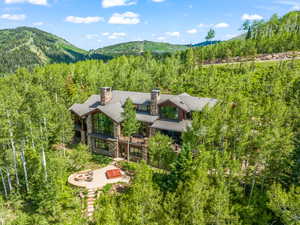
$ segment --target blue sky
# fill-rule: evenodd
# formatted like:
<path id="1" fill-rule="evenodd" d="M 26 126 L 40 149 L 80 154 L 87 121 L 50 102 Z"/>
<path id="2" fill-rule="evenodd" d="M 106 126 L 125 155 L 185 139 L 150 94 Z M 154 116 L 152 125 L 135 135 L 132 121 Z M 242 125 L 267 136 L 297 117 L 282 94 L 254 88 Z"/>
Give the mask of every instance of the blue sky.
<path id="1" fill-rule="evenodd" d="M 143 40 L 161 41 L 173 43 L 186 44 L 202 42 L 209 28 L 214 28 L 216 31 L 216 39 L 221 40 L 225 40 L 237 35 L 240 33 L 239 28 L 245 19 L 268 19 L 273 13 L 278 13 L 280 16 L 292 10 L 300 10 L 300 0 L 187 0 L 0 0 L 0 29 L 13 28 L 20 26 L 32 26 L 55 34 L 64 38 L 77 46 L 88 50 L 126 41 Z"/>

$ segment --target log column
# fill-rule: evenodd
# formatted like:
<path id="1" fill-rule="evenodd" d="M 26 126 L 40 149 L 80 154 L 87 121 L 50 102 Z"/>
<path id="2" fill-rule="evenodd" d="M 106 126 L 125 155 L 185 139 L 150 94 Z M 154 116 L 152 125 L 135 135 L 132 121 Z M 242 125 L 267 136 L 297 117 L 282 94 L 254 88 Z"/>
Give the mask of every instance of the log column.
<path id="1" fill-rule="evenodd" d="M 88 146 L 89 146 L 91 150 L 93 150 L 93 146 L 92 139 L 90 135 L 91 133 L 92 135 L 92 115 L 88 115 L 87 120 L 86 118 L 87 132 L 87 140 Z"/>

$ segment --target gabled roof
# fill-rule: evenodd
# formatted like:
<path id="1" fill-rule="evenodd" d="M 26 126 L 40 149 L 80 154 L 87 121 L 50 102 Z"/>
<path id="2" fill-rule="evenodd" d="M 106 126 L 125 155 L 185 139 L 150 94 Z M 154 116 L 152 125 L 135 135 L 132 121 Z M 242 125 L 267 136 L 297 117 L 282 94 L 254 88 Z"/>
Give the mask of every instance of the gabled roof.
<path id="1" fill-rule="evenodd" d="M 121 91 L 114 90 L 112 93 L 112 100 L 104 106 L 100 104 L 100 95 L 93 95 L 89 97 L 87 101 L 82 104 L 74 104 L 69 110 L 81 117 L 83 117 L 93 112 L 100 111 L 105 114 L 113 120 L 118 123 L 122 122 L 122 117 L 123 107 L 127 98 L 130 98 L 134 104 L 150 104 L 151 100 L 151 93 L 135 92 L 125 91 Z M 194 111 L 201 111 L 206 106 L 212 107 L 217 103 L 216 99 L 194 97 L 184 93 L 179 95 L 160 94 L 160 99 L 158 103 L 159 104 L 169 101 L 176 105 L 187 112 Z M 153 123 L 159 118 L 146 113 L 137 113 L 137 119 L 142 122 Z"/>
<path id="2" fill-rule="evenodd" d="M 206 98 L 200 98 L 191 96 L 185 93 L 165 99 L 161 99 L 159 102 L 159 106 L 160 105 L 168 101 L 172 102 L 174 104 L 180 108 L 187 112 L 194 111 L 202 111 L 206 106 L 211 107 L 213 107 L 217 102 L 217 100 L 216 99 Z"/>

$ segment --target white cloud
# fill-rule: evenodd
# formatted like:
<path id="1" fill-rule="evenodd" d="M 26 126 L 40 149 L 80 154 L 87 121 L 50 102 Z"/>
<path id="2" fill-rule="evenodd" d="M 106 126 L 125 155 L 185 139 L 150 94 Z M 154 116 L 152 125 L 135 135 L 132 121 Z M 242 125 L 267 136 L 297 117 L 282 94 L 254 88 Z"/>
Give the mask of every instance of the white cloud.
<path id="1" fill-rule="evenodd" d="M 300 2 L 294 1 L 284 0 L 280 0 L 282 1 L 277 1 L 276 3 L 284 5 L 292 6 L 291 10 L 300 10 Z"/>
<path id="2" fill-rule="evenodd" d="M 105 8 L 113 7 L 118 6 L 127 6 L 136 4 L 136 2 L 135 1 L 125 0 L 102 0 L 102 7 Z"/>
<path id="3" fill-rule="evenodd" d="M 225 37 L 225 39 L 231 39 L 238 36 L 240 34 L 226 34 Z"/>
<path id="4" fill-rule="evenodd" d="M 103 31 L 102 36 L 107 36 L 111 33 L 108 32 L 104 32 Z"/>
<path id="5" fill-rule="evenodd" d="M 213 25 L 203 24 L 202 23 L 198 25 L 199 28 L 203 28 L 212 26 Z"/>
<path id="6" fill-rule="evenodd" d="M 175 37 L 179 37 L 180 36 L 180 32 L 166 32 L 165 34 L 169 36 Z"/>
<path id="7" fill-rule="evenodd" d="M 1 19 L 4 19 L 17 21 L 24 20 L 26 19 L 26 15 L 22 14 L 13 14 L 15 15 L 11 14 L 4 14 L 0 16 Z"/>
<path id="8" fill-rule="evenodd" d="M 243 14 L 242 16 L 242 20 L 259 20 L 263 19 L 263 16 L 256 14 L 251 14 L 253 15 L 247 14 Z"/>
<path id="9" fill-rule="evenodd" d="M 37 22 L 33 23 L 33 26 L 43 26 L 45 24 L 42 22 Z"/>
<path id="10" fill-rule="evenodd" d="M 47 0 L 5 0 L 3 1 L 7 4 L 20 3 L 28 3 L 38 5 L 45 5 L 49 4 L 47 2 Z"/>
<path id="11" fill-rule="evenodd" d="M 117 39 L 127 36 L 127 34 L 123 32 L 114 32 L 108 36 L 108 39 Z"/>
<path id="12" fill-rule="evenodd" d="M 166 39 L 166 37 L 162 36 L 156 38 L 158 39 L 156 40 L 161 41 L 165 41 Z"/>
<path id="13" fill-rule="evenodd" d="M 166 0 L 151 0 L 154 2 L 161 3 L 159 2 L 164 2 Z"/>
<path id="14" fill-rule="evenodd" d="M 105 20 L 101 17 L 81 17 L 70 16 L 66 17 L 65 21 L 68 22 L 80 24 L 84 23 L 82 24 L 85 24 L 94 23 L 102 21 L 103 21 Z"/>
<path id="15" fill-rule="evenodd" d="M 215 24 L 214 27 L 217 28 L 228 28 L 229 26 L 229 24 L 223 22 L 221 23 Z"/>
<path id="16" fill-rule="evenodd" d="M 122 14 L 118 13 L 114 13 L 109 20 L 108 23 L 113 24 L 139 24 L 140 22 L 139 14 L 138 14 L 131 12 L 126 12 Z"/>
<path id="17" fill-rule="evenodd" d="M 185 31 L 189 34 L 195 34 L 199 31 L 196 29 L 193 29 Z"/>

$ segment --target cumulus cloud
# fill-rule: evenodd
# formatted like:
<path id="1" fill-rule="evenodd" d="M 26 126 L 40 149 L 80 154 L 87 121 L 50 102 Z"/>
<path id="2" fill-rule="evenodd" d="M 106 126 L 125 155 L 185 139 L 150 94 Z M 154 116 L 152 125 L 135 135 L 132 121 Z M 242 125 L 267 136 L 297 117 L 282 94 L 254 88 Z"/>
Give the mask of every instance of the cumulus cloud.
<path id="1" fill-rule="evenodd" d="M 113 7 L 118 6 L 127 6 L 136 4 L 136 1 L 126 0 L 102 0 L 102 7 L 105 8 Z"/>
<path id="2" fill-rule="evenodd" d="M 123 32 L 115 32 L 111 33 L 108 37 L 108 39 L 117 39 L 127 36 L 127 34 Z"/>
<path id="3" fill-rule="evenodd" d="M 211 25 L 201 23 L 201 24 L 198 25 L 199 29 L 200 28 L 210 27 Z"/>
<path id="4" fill-rule="evenodd" d="M 166 37 L 162 36 L 156 38 L 158 39 L 156 40 L 161 41 L 165 41 L 166 39 Z"/>
<path id="5" fill-rule="evenodd" d="M 195 34 L 199 31 L 196 29 L 192 29 L 185 31 L 189 34 Z"/>
<path id="6" fill-rule="evenodd" d="M 45 24 L 42 22 L 35 22 L 34 21 L 33 26 L 43 26 Z"/>
<path id="7" fill-rule="evenodd" d="M 45 5 L 49 4 L 47 2 L 47 0 L 5 0 L 3 1 L 7 4 L 22 3 L 28 3 L 38 5 Z"/>
<path id="8" fill-rule="evenodd" d="M 126 12 L 122 14 L 118 13 L 114 13 L 109 20 L 108 23 L 113 24 L 139 24 L 140 22 L 139 14 L 138 14 L 131 12 Z"/>
<path id="9" fill-rule="evenodd" d="M 250 14 L 252 15 L 248 14 L 243 14 L 242 16 L 242 20 L 259 20 L 263 19 L 263 16 L 256 14 Z"/>
<path id="10" fill-rule="evenodd" d="M 154 2 L 161 3 L 159 2 L 164 2 L 166 0 L 151 0 Z"/>
<path id="11" fill-rule="evenodd" d="M 282 0 L 281 1 L 277 1 L 276 3 L 284 5 L 287 5 L 292 7 L 291 10 L 300 10 L 300 2 L 296 1 Z"/>
<path id="12" fill-rule="evenodd" d="M 26 15 L 22 14 L 4 14 L 0 16 L 1 19 L 4 19 L 18 21 L 24 20 L 26 19 Z"/>
<path id="13" fill-rule="evenodd" d="M 107 36 L 111 33 L 108 32 L 104 32 L 103 31 L 102 36 Z"/>
<path id="14" fill-rule="evenodd" d="M 215 24 L 214 27 L 217 28 L 228 28 L 229 26 L 229 24 L 223 22 L 221 23 Z"/>
<path id="15" fill-rule="evenodd" d="M 80 24 L 84 24 L 95 23 L 100 22 L 105 20 L 101 17 L 79 17 L 73 16 L 69 16 L 67 17 L 66 17 L 65 21 L 68 22 Z"/>
<path id="16" fill-rule="evenodd" d="M 166 32 L 166 35 L 174 37 L 179 37 L 180 36 L 180 32 Z"/>

